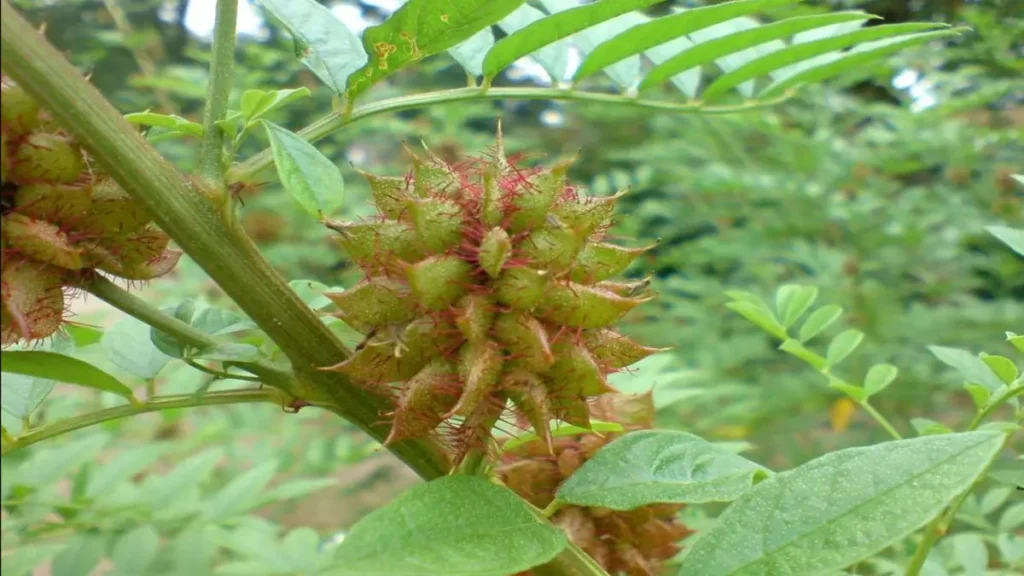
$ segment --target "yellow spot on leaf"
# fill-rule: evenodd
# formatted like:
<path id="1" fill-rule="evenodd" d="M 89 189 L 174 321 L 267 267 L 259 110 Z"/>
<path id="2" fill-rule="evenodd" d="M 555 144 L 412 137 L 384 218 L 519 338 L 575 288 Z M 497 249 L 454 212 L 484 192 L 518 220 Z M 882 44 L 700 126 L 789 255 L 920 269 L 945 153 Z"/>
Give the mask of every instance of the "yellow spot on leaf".
<path id="1" fill-rule="evenodd" d="M 449 21 L 449 15 L 445 14 L 440 15 L 441 22 L 448 23 Z"/>
<path id="2" fill-rule="evenodd" d="M 847 429 L 856 411 L 857 405 L 851 398 L 844 397 L 837 400 L 830 406 L 829 413 L 830 420 L 833 431 L 837 433 L 841 433 Z"/>

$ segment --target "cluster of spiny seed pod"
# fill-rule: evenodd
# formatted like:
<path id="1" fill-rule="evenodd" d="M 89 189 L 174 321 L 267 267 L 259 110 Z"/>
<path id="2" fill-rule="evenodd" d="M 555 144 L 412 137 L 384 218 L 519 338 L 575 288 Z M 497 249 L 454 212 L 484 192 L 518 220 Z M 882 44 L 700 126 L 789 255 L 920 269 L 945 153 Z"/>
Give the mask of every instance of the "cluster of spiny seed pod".
<path id="1" fill-rule="evenodd" d="M 654 504 L 627 511 L 617 511 L 594 507 L 563 506 L 553 515 L 552 521 L 563 528 L 574 542 L 611 574 L 625 574 L 631 576 L 650 576 L 661 573 L 662 564 L 679 553 L 678 542 L 693 532 L 676 518 L 683 505 L 673 504 Z M 498 475 L 508 487 L 539 508 L 545 508 L 552 502 L 561 484 L 601 448 L 622 434 L 616 433 L 601 435 L 591 433 L 555 438 L 553 452 L 537 441 L 525 443 L 504 452 L 504 460 L 497 470 Z M 653 427 L 654 408 L 650 394 L 630 395 L 609 393 L 602 396 L 590 406 L 594 418 L 622 424 L 624 432 Z"/>
<path id="2" fill-rule="evenodd" d="M 609 281 L 646 249 L 629 249 L 603 241 L 618 197 L 586 197 L 567 183 L 568 161 L 548 169 L 520 167 L 505 155 L 499 131 L 496 147 L 484 157 L 451 164 L 429 153 L 426 158 L 414 157 L 413 169 L 405 178 L 367 175 L 380 217 L 359 223 L 329 223 L 343 249 L 365 272 L 367 278 L 349 290 L 327 295 L 340 307 L 339 317 L 367 337 L 351 357 L 331 368 L 396 397 L 393 427 L 388 443 L 429 435 L 444 423 L 450 439 L 455 439 L 457 458 L 484 442 L 509 401 L 539 431 L 546 435 L 553 418 L 587 428 L 590 417 L 588 400 L 611 390 L 605 377 L 655 352 L 609 329 L 624 314 L 649 299 L 648 282 Z"/>
<path id="3" fill-rule="evenodd" d="M 2 209 L 2 314 L 2 344 L 45 338 L 58 330 L 65 316 L 65 289 L 96 269 L 130 280 L 147 280 L 168 272 L 176 263 L 181 253 L 168 248 L 169 238 L 151 223 L 151 216 L 111 179 L 95 171 L 83 149 L 46 114 L 28 94 L 8 78 L 0 75 L 0 185 L 0 205 Z"/>

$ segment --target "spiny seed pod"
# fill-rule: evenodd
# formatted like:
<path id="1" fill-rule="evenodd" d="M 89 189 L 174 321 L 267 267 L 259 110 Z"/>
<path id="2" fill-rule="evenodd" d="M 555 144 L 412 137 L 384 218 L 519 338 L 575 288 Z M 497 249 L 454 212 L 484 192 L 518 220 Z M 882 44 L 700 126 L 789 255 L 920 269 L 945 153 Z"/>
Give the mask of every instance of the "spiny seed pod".
<path id="1" fill-rule="evenodd" d="M 657 504 L 626 511 L 614 511 L 606 508 L 565 506 L 555 513 L 551 520 L 564 529 L 572 540 L 611 574 L 625 574 L 631 576 L 649 576 L 662 573 L 662 564 L 679 553 L 679 542 L 693 532 L 676 518 L 683 505 Z M 553 452 L 536 440 L 505 451 L 504 460 L 497 470 L 498 475 L 509 488 L 536 506 L 543 509 L 552 502 L 560 486 L 601 448 L 618 437 L 618 432 L 604 435 L 590 434 L 562 437 L 553 440 Z M 603 395 L 590 406 L 594 418 L 621 423 L 625 432 L 653 427 L 654 408 L 651 394 L 629 395 L 611 393 Z M 523 572 L 517 576 L 530 576 L 532 572 Z"/>
<path id="2" fill-rule="evenodd" d="M 5 77 L 0 77 L 0 145 L 3 185 L 0 191 L 0 220 L 2 224 L 3 284 L 2 344 L 45 338 L 59 329 L 64 313 L 64 289 L 97 269 L 131 280 L 149 280 L 172 270 L 181 253 L 168 248 L 169 238 L 151 224 L 151 215 L 111 179 L 90 168 L 85 151 L 69 136 L 60 130 L 22 89 Z"/>
<path id="3" fill-rule="evenodd" d="M 359 223 L 328 222 L 327 226 L 338 233 L 338 243 L 366 273 L 366 279 L 348 291 L 328 294 L 340 310 L 336 315 L 367 337 L 350 358 L 328 369 L 343 372 L 358 381 L 395 394 L 394 427 L 388 443 L 426 435 L 446 422 L 455 427 L 457 460 L 473 445 L 485 443 L 508 401 L 543 436 L 554 418 L 588 428 L 590 419 L 589 400 L 611 390 L 605 376 L 655 352 L 611 331 L 609 327 L 633 308 L 650 299 L 646 283 L 606 283 L 644 251 L 602 242 L 618 197 L 588 198 L 566 182 L 567 161 L 545 170 L 521 168 L 503 154 L 500 130 L 496 147 L 487 157 L 450 165 L 435 156 L 414 157 L 412 172 L 404 178 L 366 175 L 380 217 Z"/>

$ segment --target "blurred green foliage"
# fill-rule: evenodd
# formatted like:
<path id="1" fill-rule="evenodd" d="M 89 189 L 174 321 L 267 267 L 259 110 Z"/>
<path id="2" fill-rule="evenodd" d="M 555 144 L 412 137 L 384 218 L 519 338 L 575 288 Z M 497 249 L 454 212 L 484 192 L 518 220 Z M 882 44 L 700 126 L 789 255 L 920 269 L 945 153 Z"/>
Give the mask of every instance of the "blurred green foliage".
<path id="1" fill-rule="evenodd" d="M 416 147 L 421 140 L 445 158 L 483 153 L 501 116 L 508 150 L 536 159 L 580 152 L 571 177 L 600 195 L 630 186 L 613 233 L 634 245 L 658 244 L 629 274 L 651 278 L 660 297 L 624 322 L 624 330 L 652 346 L 673 347 L 615 379 L 626 390 L 654 389 L 662 426 L 691 430 L 712 440 L 747 441 L 748 456 L 772 467 L 789 467 L 835 448 L 879 441 L 886 433 L 865 414 L 854 413 L 852 423 L 836 416 L 837 393 L 814 371 L 773 349 L 778 344 L 727 308 L 725 291 L 739 288 L 768 299 L 787 282 L 820 287 L 819 301 L 841 306 L 846 313 L 825 335 L 856 327 L 867 338 L 840 373 L 861 382 L 870 366 L 887 362 L 900 368 L 899 377 L 873 404 L 907 434 L 911 418 L 927 417 L 951 426 L 970 420 L 972 409 L 956 375 L 927 351 L 928 344 L 1007 354 L 1004 330 L 1024 331 L 1024 261 L 984 231 L 987 225 L 1024 223 L 1024 192 L 1009 176 L 1024 171 L 1024 24 L 1018 2 L 835 0 L 777 10 L 779 17 L 824 6 L 864 9 L 896 21 L 933 18 L 966 23 L 975 29 L 942 50 L 918 49 L 768 110 L 725 116 L 669 115 L 607 107 L 540 102 L 456 104 L 372 118 L 318 143 L 319 150 L 343 167 L 347 198 L 338 218 L 370 217 L 369 192 L 355 168 L 393 175 L 404 172 L 403 140 Z M 3 458 L 2 523 L 5 572 L 54 558 L 53 574 L 85 574 L 81 567 L 112 558 L 118 574 L 201 575 L 218 565 L 217 574 L 312 573 L 322 543 L 410 480 L 344 422 L 307 409 L 294 416 L 271 406 L 244 406 L 155 414 L 84 431 Z M 124 113 L 150 109 L 199 121 L 210 45 L 186 28 L 186 13 L 200 1 L 16 2 Z M 267 171 L 266 183 L 239 191 L 244 226 L 269 259 L 287 277 L 347 287 L 360 275 L 333 245 L 329 234 L 294 205 Z M 969 499 L 955 527 L 964 533 L 944 541 L 932 574 L 975 574 L 981 553 L 1020 567 L 1024 546 L 1012 533 L 1022 522 L 1020 497 L 1005 488 L 990 488 Z M 241 39 L 233 107 L 244 90 L 309 87 L 311 96 L 270 115 L 272 122 L 296 130 L 331 110 L 336 102 L 296 60 L 291 39 L 271 25 L 263 38 Z M 230 306 L 189 260 L 145 292 L 167 307 L 191 296 Z M 464 75 L 447 56 L 393 75 L 378 96 L 462 84 Z M 136 382 L 164 393 L 192 393 L 210 377 L 173 362 Z M 47 422 L 102 406 L 107 400 L 58 387 L 32 419 Z M 192 168 L 195 140 L 167 139 L 157 147 L 185 170 Z M 127 341 L 147 337 L 125 319 L 106 334 Z M 266 148 L 265 134 L 257 129 L 239 151 L 242 158 Z M 190 497 L 171 506 L 159 494 L 176 480 Z M 859 573 L 896 574 L 899 566 L 881 558 Z M 107 323 L 107 311 L 88 311 L 81 322 Z M 101 354 L 102 342 L 81 347 L 82 354 Z M 5 411 L 4 426 L 17 431 L 20 423 Z M 704 511 L 686 512 L 698 529 Z M 136 360 L 157 352 L 139 349 Z"/>

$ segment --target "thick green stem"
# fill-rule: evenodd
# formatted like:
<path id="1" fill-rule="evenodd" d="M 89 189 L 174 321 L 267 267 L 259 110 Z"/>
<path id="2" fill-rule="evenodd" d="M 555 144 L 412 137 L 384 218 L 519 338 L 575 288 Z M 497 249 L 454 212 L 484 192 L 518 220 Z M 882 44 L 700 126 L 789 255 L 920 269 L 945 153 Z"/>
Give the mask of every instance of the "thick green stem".
<path id="1" fill-rule="evenodd" d="M 775 105 L 789 98 L 791 93 L 774 100 L 731 106 L 712 107 L 697 103 L 676 103 L 668 101 L 644 100 L 621 95 L 569 91 L 564 89 L 523 87 L 482 89 L 477 87 L 469 87 L 403 96 L 369 103 L 350 112 L 340 111 L 332 113 L 301 130 L 297 133 L 310 142 L 316 142 L 332 132 L 350 124 L 376 115 L 428 106 L 470 101 L 517 99 L 522 100 L 559 100 L 616 105 L 681 113 L 719 114 L 740 112 Z M 243 163 L 232 167 L 227 174 L 227 179 L 230 183 L 251 181 L 255 175 L 272 165 L 273 159 L 270 150 L 264 150 Z"/>
<path id="2" fill-rule="evenodd" d="M 105 422 L 135 415 L 178 408 L 189 408 L 203 406 L 248 403 L 270 403 L 279 404 L 286 398 L 279 392 L 272 389 L 237 390 L 209 393 L 200 397 L 192 395 L 177 395 L 156 397 L 139 404 L 128 404 L 86 414 L 43 426 L 16 437 L 3 445 L 2 452 L 3 456 L 46 439 Z"/>
<path id="3" fill-rule="evenodd" d="M 203 120 L 204 132 L 199 152 L 199 174 L 210 183 L 223 187 L 224 134 L 216 123 L 225 118 L 233 80 L 237 11 L 237 0 L 217 0 L 217 4 L 209 82 Z"/>
<path id="4" fill-rule="evenodd" d="M 1016 396 L 1024 396 L 1024 376 L 1010 386 L 999 396 L 994 399 L 983 409 L 979 410 L 969 425 L 968 430 L 974 430 L 993 412 L 1012 398 Z"/>
<path id="5" fill-rule="evenodd" d="M 213 194 L 204 181 L 189 181 L 161 156 L 77 70 L 10 6 L 8 0 L 0 0 L 0 66 L 88 148 L 94 160 L 153 215 L 156 222 L 280 348 L 291 362 L 297 378 L 294 393 L 298 398 L 323 406 L 344 417 L 382 442 L 390 431 L 383 414 L 393 408 L 390 397 L 358 387 L 341 374 L 320 370 L 346 358 L 349 352 L 317 315 L 291 290 L 285 281 L 268 263 L 239 226 L 226 223 L 218 207 L 208 200 Z M 451 464 L 438 441 L 403 441 L 390 449 L 425 479 L 446 474 Z"/>

